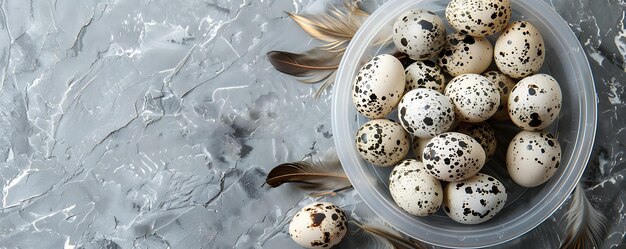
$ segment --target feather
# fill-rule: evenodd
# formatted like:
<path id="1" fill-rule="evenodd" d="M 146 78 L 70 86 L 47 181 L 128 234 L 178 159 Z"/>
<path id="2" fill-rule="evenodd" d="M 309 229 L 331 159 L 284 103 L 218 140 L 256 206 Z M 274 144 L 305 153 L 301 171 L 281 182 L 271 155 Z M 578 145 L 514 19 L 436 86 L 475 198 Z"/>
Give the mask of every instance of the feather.
<path id="1" fill-rule="evenodd" d="M 358 227 L 363 231 L 367 233 L 383 239 L 392 247 L 390 248 L 399 249 L 427 249 L 421 242 L 408 239 L 401 236 L 396 233 L 386 229 L 374 226 L 361 224 L 355 221 L 350 221 Z"/>
<path id="2" fill-rule="evenodd" d="M 339 52 L 345 50 L 345 46 L 352 38 L 364 21 L 369 15 L 363 11 L 353 2 L 344 2 L 347 12 L 342 11 L 333 6 L 325 13 L 317 14 L 305 14 L 287 13 L 303 30 L 313 37 L 327 43 L 322 48 L 330 51 Z"/>
<path id="3" fill-rule="evenodd" d="M 574 191 L 571 204 L 565 216 L 566 220 L 566 235 L 560 246 L 561 249 L 567 249 L 598 248 L 602 243 L 602 241 L 607 229 L 607 219 L 604 214 L 595 209 L 585 195 L 582 185 L 579 183 Z"/>
<path id="4" fill-rule="evenodd" d="M 314 97 L 319 98 L 324 91 L 334 84 L 336 72 L 347 45 L 351 40 L 357 31 L 369 15 L 358 6 L 355 1 L 348 0 L 344 0 L 344 4 L 346 11 L 342 11 L 332 5 L 325 13 L 317 14 L 303 14 L 287 13 L 304 31 L 315 38 L 327 43 L 323 45 L 300 54 L 281 51 L 271 51 L 267 53 L 268 58 L 273 66 L 280 72 L 297 77 L 300 82 L 310 84 L 324 82 L 315 92 Z M 390 42 L 391 37 L 380 37 L 373 44 L 384 46 Z"/>
<path id="5" fill-rule="evenodd" d="M 298 54 L 282 51 L 271 51 L 267 53 L 268 58 L 271 64 L 280 72 L 296 77 L 301 83 L 311 84 L 323 82 L 322 86 L 315 93 L 315 98 L 319 98 L 322 92 L 334 83 L 336 70 L 338 67 L 343 52 L 336 53 L 320 48 L 315 48 L 300 54 Z"/>
<path id="6" fill-rule="evenodd" d="M 323 82 L 322 86 L 316 90 L 314 97 L 319 98 L 326 89 L 333 85 L 337 69 L 343 52 L 335 53 L 319 48 L 315 48 L 300 54 L 281 51 L 271 51 L 267 53 L 267 57 L 276 70 L 281 72 L 298 78 L 301 83 L 312 84 Z M 400 60 L 405 67 L 414 62 L 409 59 L 407 55 L 399 52 L 392 54 Z"/>
<path id="7" fill-rule="evenodd" d="M 352 188 L 352 186 L 344 172 L 337 157 L 332 155 L 318 162 L 299 161 L 281 164 L 272 169 L 267 176 L 266 183 L 272 187 L 277 187 L 285 183 L 296 183 L 301 188 L 305 190 L 312 190 L 317 191 L 311 194 L 312 196 L 333 195 L 344 190 Z"/>
<path id="8" fill-rule="evenodd" d="M 279 71 L 286 74 L 298 77 L 314 77 L 320 74 L 327 75 L 329 71 L 331 72 L 337 69 L 341 55 L 323 50 L 319 48 L 315 48 L 300 54 L 293 53 L 282 51 L 271 51 L 266 54 L 271 64 Z M 316 82 L 318 82 L 324 79 L 323 77 Z"/>

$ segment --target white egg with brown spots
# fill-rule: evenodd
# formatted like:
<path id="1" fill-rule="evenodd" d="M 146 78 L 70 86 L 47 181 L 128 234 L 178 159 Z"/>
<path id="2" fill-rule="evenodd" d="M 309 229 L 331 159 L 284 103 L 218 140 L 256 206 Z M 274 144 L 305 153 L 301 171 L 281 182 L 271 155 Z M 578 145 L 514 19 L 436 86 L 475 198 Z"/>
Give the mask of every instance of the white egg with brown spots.
<path id="1" fill-rule="evenodd" d="M 509 116 L 513 123 L 524 130 L 535 131 L 541 130 L 551 125 L 557 118 L 561 110 L 562 98 L 562 93 L 558 82 L 552 77 L 546 74 L 537 74 L 525 78 L 518 82 L 512 90 L 509 96 L 508 105 Z"/>
<path id="2" fill-rule="evenodd" d="M 491 117 L 497 110 L 500 100 L 500 95 L 495 85 L 485 77 L 477 74 L 465 74 L 456 77 L 449 82 L 445 89 L 444 93 L 452 102 L 454 106 L 455 115 L 460 121 L 474 123 L 485 121 Z"/>
<path id="3" fill-rule="evenodd" d="M 470 136 L 456 132 L 448 132 L 439 135 L 431 139 L 424 149 L 423 154 L 423 161 L 427 172 L 434 177 L 440 180 L 451 182 L 463 180 L 473 176 L 483 167 L 486 159 L 484 150 L 478 142 Z"/>
<path id="4" fill-rule="evenodd" d="M 456 132 L 468 135 L 473 138 L 481 145 L 485 152 L 487 162 L 494 156 L 496 150 L 497 144 L 495 133 L 494 129 L 489 124 L 485 122 L 479 123 L 462 123 L 457 127 Z"/>
<path id="5" fill-rule="evenodd" d="M 511 16 L 511 6 L 509 0 L 452 0 L 448 5 L 445 12 L 446 17 L 450 25 L 459 32 L 478 37 L 485 37 L 497 33 L 506 27 Z"/>
<path id="6" fill-rule="evenodd" d="M 398 113 L 400 122 L 405 129 L 411 134 L 416 137 L 429 138 L 447 131 L 452 126 L 454 119 L 454 112 L 452 102 L 444 95 L 436 91 L 429 89 L 414 89 L 404 95 L 398 106 Z"/>
<path id="7" fill-rule="evenodd" d="M 520 131 L 513 139 L 510 143 L 507 151 L 506 160 L 506 164 L 508 172 L 514 182 L 523 187 L 536 187 L 548 181 L 555 173 L 560 165 L 561 155 L 561 146 L 557 139 L 551 134 L 547 132 Z"/>
<path id="8" fill-rule="evenodd" d="M 472 36 L 460 33 L 454 33 L 446 37 L 446 44 L 443 50 L 439 54 L 438 63 L 442 70 L 453 76 L 457 76 L 470 73 L 479 74 L 484 72 L 491 64 L 493 56 L 493 47 L 487 39 L 480 37 L 472 37 Z"/>
<path id="9" fill-rule="evenodd" d="M 422 158 L 424 149 L 428 143 L 431 139 L 432 138 L 425 138 L 413 137 L 411 144 L 411 148 L 414 155 L 417 161 L 421 161 L 423 160 Z"/>
<path id="10" fill-rule="evenodd" d="M 440 68 L 434 62 L 426 60 L 427 61 L 417 61 L 408 66 L 405 70 L 406 84 L 405 89 L 405 93 L 411 90 L 421 88 L 431 89 L 443 93 L 445 86 L 445 78 Z"/>
<path id="11" fill-rule="evenodd" d="M 400 51 L 406 54 L 413 60 L 426 60 L 435 56 L 442 49 L 446 33 L 446 28 L 442 20 L 433 12 L 426 10 L 414 9 L 406 12 L 399 16 L 393 25 L 393 33 L 392 37 L 395 45 Z"/>
<path id="12" fill-rule="evenodd" d="M 390 193 L 393 199 L 398 206 L 410 214 L 417 216 L 425 216 L 433 214 L 440 208 L 443 198 L 443 192 L 441 184 L 437 179 L 425 172 L 423 163 L 413 159 L 409 159 L 402 162 L 394 168 L 390 175 L 389 184 Z"/>
<path id="13" fill-rule="evenodd" d="M 495 178 L 486 174 L 479 173 L 472 177 L 462 181 L 450 183 L 445 187 L 444 194 L 443 208 L 445 212 L 449 217 L 457 222 L 464 224 L 478 224 L 486 221 L 492 218 L 505 206 L 507 199 L 506 189 L 502 183 Z"/>
<path id="14" fill-rule="evenodd" d="M 491 118 L 495 120 L 504 121 L 509 120 L 508 107 L 508 101 L 510 93 L 513 88 L 516 84 L 514 80 L 509 77 L 501 72 L 497 71 L 488 71 L 482 75 L 492 82 L 497 88 L 500 94 L 500 103 L 496 112 Z"/>
<path id="15" fill-rule="evenodd" d="M 494 57 L 495 63 L 500 71 L 513 78 L 519 79 L 535 73 L 542 67 L 545 57 L 545 47 L 543 38 L 539 31 L 534 25 L 527 21 L 516 21 L 509 25 L 498 38 L 495 44 L 494 51 Z"/>
<path id="16" fill-rule="evenodd" d="M 325 202 L 318 202 L 306 206 L 296 213 L 292 219 L 289 226 L 289 235 L 299 246 L 306 248 L 330 248 L 340 243 L 347 231 L 347 219 L 345 213 L 337 206 L 331 203 Z"/>
<path id="17" fill-rule="evenodd" d="M 358 73 L 353 84 L 352 93 L 352 97 L 353 103 L 358 112 L 369 118 L 382 118 L 389 114 L 397 105 L 404 92 L 405 84 L 405 77 L 404 68 L 399 60 L 391 55 L 383 54 L 375 57 L 364 65 Z"/>
<path id="18" fill-rule="evenodd" d="M 395 165 L 400 161 L 408 154 L 410 139 L 409 135 L 400 124 L 388 119 L 375 119 L 367 122 L 360 127 L 356 135 L 356 147 L 361 157 L 368 162 L 378 166 L 391 166 Z"/>

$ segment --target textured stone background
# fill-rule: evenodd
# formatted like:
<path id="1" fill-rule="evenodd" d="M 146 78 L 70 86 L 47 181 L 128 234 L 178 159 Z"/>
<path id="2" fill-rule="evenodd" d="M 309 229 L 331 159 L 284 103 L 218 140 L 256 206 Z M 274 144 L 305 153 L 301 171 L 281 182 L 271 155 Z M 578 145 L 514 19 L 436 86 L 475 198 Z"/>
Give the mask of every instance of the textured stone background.
<path id="1" fill-rule="evenodd" d="M 283 12 L 316 12 L 324 9 L 329 2 L 308 0 L 179 0 L 2 0 L 0 4 L 0 195 L 0 248 L 295 248 L 286 232 L 290 217 L 301 207 L 313 201 L 298 190 L 286 187 L 271 189 L 263 185 L 266 173 L 277 163 L 298 160 L 308 155 L 317 156 L 332 147 L 329 92 L 318 100 L 311 98 L 316 86 L 305 85 L 275 71 L 264 57 L 268 50 L 302 51 L 318 44 L 299 29 Z M 626 139 L 626 97 L 624 93 L 626 54 L 626 2 L 614 0 L 555 0 L 549 2 L 571 25 L 589 57 L 599 97 L 599 127 L 591 161 L 584 177 L 593 201 L 611 220 L 605 247 L 609 248 L 621 243 L 626 229 L 624 205 L 626 194 L 624 187 Z M 514 248 L 553 247 L 559 244 L 564 210 L 559 210 L 553 217 L 529 234 L 506 245 Z M 373 223 L 380 222 L 352 190 L 339 196 L 326 199 L 342 206 L 352 218 Z M 375 241 L 357 234 L 345 239 L 340 248 L 372 248 Z M 364 0 L 365 8 L 372 11 L 384 1 Z"/>

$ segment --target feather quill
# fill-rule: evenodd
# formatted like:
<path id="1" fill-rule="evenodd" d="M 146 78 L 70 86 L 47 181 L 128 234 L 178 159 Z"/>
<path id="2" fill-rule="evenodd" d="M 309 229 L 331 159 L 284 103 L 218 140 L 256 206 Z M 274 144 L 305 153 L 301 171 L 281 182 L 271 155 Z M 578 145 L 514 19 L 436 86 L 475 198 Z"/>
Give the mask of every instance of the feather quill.
<path id="1" fill-rule="evenodd" d="M 338 158 L 332 154 L 321 161 L 317 162 L 299 161 L 281 164 L 272 169 L 267 176 L 266 183 L 272 187 L 277 187 L 285 183 L 296 183 L 301 189 L 308 190 L 313 190 L 312 196 L 333 195 L 344 190 L 352 188 L 352 186 L 344 172 Z"/>
<path id="2" fill-rule="evenodd" d="M 574 191 L 571 204 L 566 214 L 566 235 L 560 246 L 561 249 L 574 249 L 599 248 L 607 229 L 607 219 L 604 214 L 595 209 L 585 195 L 582 185 L 579 183 Z"/>
<path id="3" fill-rule="evenodd" d="M 427 249 L 421 242 L 408 239 L 401 236 L 396 233 L 386 229 L 374 226 L 361 224 L 355 221 L 351 222 L 358 227 L 363 231 L 376 237 L 381 238 L 390 246 L 395 249 Z"/>

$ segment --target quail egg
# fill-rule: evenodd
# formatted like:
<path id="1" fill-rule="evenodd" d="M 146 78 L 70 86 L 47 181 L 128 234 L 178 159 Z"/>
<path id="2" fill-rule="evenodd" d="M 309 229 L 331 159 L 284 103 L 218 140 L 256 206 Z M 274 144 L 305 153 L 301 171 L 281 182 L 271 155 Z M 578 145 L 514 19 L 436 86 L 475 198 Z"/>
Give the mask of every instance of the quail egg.
<path id="1" fill-rule="evenodd" d="M 484 166 L 485 160 L 485 153 L 483 148 L 476 140 L 469 136 L 461 133 L 453 132 L 448 132 L 439 135 L 431 139 L 424 149 L 423 154 L 423 161 L 427 172 L 436 178 L 440 180 L 452 182 L 466 179 L 474 175 Z"/>
<path id="2" fill-rule="evenodd" d="M 440 68 L 434 62 L 426 60 L 427 61 L 417 61 L 408 66 L 405 71 L 406 80 L 405 93 L 411 90 L 419 88 L 425 88 L 434 90 L 443 93 L 445 86 L 445 78 Z"/>
<path id="3" fill-rule="evenodd" d="M 390 175 L 390 180 L 389 187 L 392 198 L 398 206 L 410 214 L 418 216 L 425 216 L 433 214 L 440 208 L 443 198 L 443 192 L 441 182 L 425 172 L 423 163 L 413 159 L 409 159 L 402 162 L 394 168 Z"/>
<path id="4" fill-rule="evenodd" d="M 436 91 L 429 89 L 414 89 L 405 94 L 399 104 L 398 109 L 398 113 L 401 124 L 410 134 L 417 137 L 428 138 L 447 131 L 453 123 L 454 117 L 453 105 L 447 97 Z"/>
<path id="5" fill-rule="evenodd" d="M 404 92 L 405 84 L 405 77 L 404 68 L 399 60 L 391 55 L 383 54 L 375 57 L 363 66 L 358 73 L 355 79 L 352 90 L 352 97 L 353 103 L 358 112 L 369 118 L 380 118 L 384 117 L 394 109 L 400 100 Z"/>
<path id="6" fill-rule="evenodd" d="M 491 64 L 493 56 L 493 47 L 487 39 L 480 37 L 475 37 L 460 33 L 454 33 L 446 37 L 446 44 L 444 48 L 439 54 L 438 63 L 441 69 L 453 76 L 458 76 L 462 74 L 474 73 L 477 74 L 483 73 Z"/>
<path id="7" fill-rule="evenodd" d="M 514 124 L 525 130 L 536 131 L 544 129 L 553 123 L 559 115 L 561 109 L 562 93 L 559 85 L 554 78 L 546 74 L 537 74 L 525 78 L 518 82 L 511 92 L 509 97 L 508 106 L 509 115 Z"/>
<path id="8" fill-rule="evenodd" d="M 401 52 L 405 53 L 413 60 L 425 60 L 435 56 L 442 48 L 446 33 L 446 28 L 442 20 L 433 12 L 427 10 L 413 9 L 401 15 L 395 22 L 393 26 L 393 33 L 392 37 L 395 45 Z"/>
<path id="9" fill-rule="evenodd" d="M 474 123 L 484 121 L 490 118 L 497 110 L 498 106 L 500 103 L 500 94 L 495 85 L 485 77 L 477 74 L 465 74 L 456 77 L 449 82 L 444 91 L 444 94 L 453 102 L 455 114 L 461 121 Z"/>
<path id="10" fill-rule="evenodd" d="M 450 183 L 445 187 L 444 194 L 443 208 L 447 215 L 452 219 L 460 223 L 467 224 L 476 224 L 484 222 L 494 217 L 504 206 L 507 200 L 507 196 L 506 189 L 502 183 L 495 178 L 485 174 L 479 173 L 474 176 L 462 181 Z"/>
<path id="11" fill-rule="evenodd" d="M 550 179 L 555 173 L 560 165 L 561 155 L 561 148 L 557 139 L 551 133 L 543 132 L 521 131 L 513 139 L 510 143 L 507 151 L 506 162 L 508 172 L 514 182 L 523 187 L 533 187 L 541 185 Z"/>
<path id="12" fill-rule="evenodd" d="M 331 203 L 325 202 L 318 202 L 306 206 L 296 213 L 292 219 L 289 226 L 289 235 L 297 244 L 305 248 L 329 248 L 340 243 L 347 231 L 347 221 L 346 216 L 342 210 L 337 206 Z"/>
<path id="13" fill-rule="evenodd" d="M 545 48 L 542 36 L 534 25 L 527 21 L 516 21 L 509 25 L 497 39 L 494 50 L 494 57 L 495 63 L 499 70 L 511 77 L 516 79 L 525 77 L 538 72 L 543 64 L 545 57 Z"/>
<path id="14" fill-rule="evenodd" d="M 448 21 L 453 28 L 460 32 L 479 37 L 489 36 L 498 32 L 505 28 L 511 16 L 511 6 L 509 0 L 453 0 L 447 6 L 445 14 Z"/>
<path id="15" fill-rule="evenodd" d="M 410 141 L 409 135 L 399 123 L 386 119 L 375 119 L 367 122 L 361 126 L 356 135 L 356 146 L 359 153 L 363 159 L 377 166 L 393 166 L 403 159 L 408 154 Z"/>

